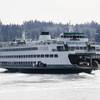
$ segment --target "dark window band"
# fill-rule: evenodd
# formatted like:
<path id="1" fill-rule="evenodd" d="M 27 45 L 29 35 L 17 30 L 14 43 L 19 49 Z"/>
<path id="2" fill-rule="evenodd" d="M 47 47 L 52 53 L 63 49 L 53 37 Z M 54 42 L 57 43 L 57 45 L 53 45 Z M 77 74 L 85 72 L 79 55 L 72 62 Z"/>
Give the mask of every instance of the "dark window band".
<path id="1" fill-rule="evenodd" d="M 1 52 L 6 51 L 19 51 L 32 50 L 38 50 L 38 48 L 36 47 L 32 47 L 30 48 L 19 48 L 7 49 L 0 49 L 0 51 L 3 51 Z"/>
<path id="2" fill-rule="evenodd" d="M 35 55 L 12 55 L 4 56 L 0 56 L 0 58 L 57 58 L 58 56 L 58 54 L 39 54 Z"/>

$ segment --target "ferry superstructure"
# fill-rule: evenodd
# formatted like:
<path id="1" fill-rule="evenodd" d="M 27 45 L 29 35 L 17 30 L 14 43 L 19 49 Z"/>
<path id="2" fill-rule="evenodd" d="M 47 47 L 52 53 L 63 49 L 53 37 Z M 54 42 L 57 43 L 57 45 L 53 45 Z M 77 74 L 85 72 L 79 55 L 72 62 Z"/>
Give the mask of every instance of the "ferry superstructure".
<path id="1" fill-rule="evenodd" d="M 25 34 L 23 34 L 23 38 L 21 39 L 17 39 L 17 40 L 13 42 L 9 42 L 9 43 L 3 46 L 3 44 L 0 48 L 0 67 L 3 68 L 8 69 L 8 71 L 16 71 L 27 72 L 46 73 L 67 73 L 72 72 L 70 73 L 88 72 L 88 73 L 91 72 L 93 70 L 97 69 L 99 62 L 99 58 L 97 58 L 98 54 L 97 55 L 93 47 L 89 48 L 86 44 L 82 44 L 82 48 L 85 50 L 80 50 L 80 52 L 77 52 L 77 50 L 73 50 L 71 46 L 69 44 L 68 39 L 65 39 L 62 35 L 61 38 L 53 39 L 51 37 L 49 33 L 47 32 L 42 32 L 40 36 L 38 41 L 33 41 L 25 39 Z M 88 44 L 88 40 L 84 39 L 82 40 L 86 40 Z M 83 41 L 83 43 L 87 43 L 85 42 Z M 68 38 L 71 39 L 71 38 L 72 37 Z M 77 38 L 78 37 L 74 38 L 77 39 Z M 81 38 L 80 36 L 79 39 Z M 75 41 L 74 39 L 73 42 Z"/>

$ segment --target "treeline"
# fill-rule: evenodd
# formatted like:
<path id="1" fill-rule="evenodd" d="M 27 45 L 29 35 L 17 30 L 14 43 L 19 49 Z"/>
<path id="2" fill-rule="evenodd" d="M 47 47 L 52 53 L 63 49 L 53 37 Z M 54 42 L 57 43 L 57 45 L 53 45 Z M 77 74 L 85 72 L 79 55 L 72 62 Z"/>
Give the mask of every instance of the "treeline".
<path id="1" fill-rule="evenodd" d="M 32 38 L 33 40 L 38 38 L 40 33 L 43 31 L 50 32 L 50 33 L 52 37 L 56 37 L 63 32 L 68 32 L 70 27 L 71 28 L 72 28 L 74 32 L 78 32 L 85 33 L 88 37 L 89 38 L 92 40 L 99 42 L 100 42 L 100 24 L 97 24 L 99 23 L 93 21 L 90 23 L 78 24 L 74 25 L 70 25 L 70 23 L 62 24 L 61 23 L 57 24 L 52 22 L 48 22 L 32 21 L 28 21 L 26 22 L 25 22 L 21 25 L 16 25 L 12 24 L 8 25 L 2 25 L 4 24 L 0 23 L 0 41 L 12 41 L 16 39 L 16 38 L 20 38 L 22 35 L 22 34 L 24 30 L 27 34 L 26 33 L 27 38 Z"/>

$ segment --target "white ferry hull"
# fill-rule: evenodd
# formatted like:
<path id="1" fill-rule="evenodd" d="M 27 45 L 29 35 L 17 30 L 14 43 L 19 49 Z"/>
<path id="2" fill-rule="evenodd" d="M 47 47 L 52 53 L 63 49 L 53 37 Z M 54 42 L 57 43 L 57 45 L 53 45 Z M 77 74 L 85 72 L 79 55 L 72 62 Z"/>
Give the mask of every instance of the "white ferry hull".
<path id="1" fill-rule="evenodd" d="M 8 58 L 6 57 L 2 59 L 0 59 L 0 65 L 1 63 L 0 67 L 3 68 L 8 69 L 9 72 L 16 72 L 16 71 L 20 72 L 35 73 L 76 73 L 85 72 L 90 73 L 93 69 L 93 67 L 89 66 L 79 66 L 75 64 L 72 63 L 69 58 L 70 58 L 69 56 L 70 54 L 74 55 L 74 52 L 62 51 L 64 52 L 40 52 L 42 53 L 38 52 L 23 52 L 19 54 L 24 55 L 31 55 L 29 54 L 33 55 L 35 54 L 39 55 L 43 54 L 45 55 L 49 54 L 58 55 L 57 57 L 51 58 L 47 57 L 49 58 L 43 58 L 39 57 L 37 58 L 31 57 L 25 58 L 21 57 L 23 58 L 16 58 L 19 53 L 14 51 L 15 52 L 10 52 L 10 54 L 9 56 L 6 51 L 6 55 L 8 55 Z M 14 55 L 17 54 L 14 58 L 10 58 L 10 56 L 11 55 Z M 2 52 L 2 55 L 5 55 L 5 52 Z M 76 60 L 76 59 L 77 58 L 73 59 Z"/>

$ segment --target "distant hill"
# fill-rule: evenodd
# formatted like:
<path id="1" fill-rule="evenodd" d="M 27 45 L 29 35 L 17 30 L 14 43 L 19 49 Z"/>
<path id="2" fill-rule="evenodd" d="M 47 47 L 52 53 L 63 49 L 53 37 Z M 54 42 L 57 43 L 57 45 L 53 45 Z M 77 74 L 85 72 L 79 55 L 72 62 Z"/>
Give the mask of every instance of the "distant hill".
<path id="1" fill-rule="evenodd" d="M 93 21 L 90 23 L 79 24 L 73 25 L 68 24 L 70 23 L 62 24 L 61 23 L 57 24 L 52 22 L 42 22 L 35 20 L 37 21 L 31 21 L 33 20 L 25 22 L 21 25 L 13 25 L 15 24 L 3 25 L 4 24 L 0 23 L 0 41 L 11 41 L 15 39 L 16 38 L 21 37 L 23 31 L 24 31 L 28 34 L 26 34 L 27 38 L 37 39 L 39 35 L 42 31 L 51 32 L 49 33 L 53 36 L 51 37 L 56 37 L 60 35 L 63 32 L 68 32 L 69 28 L 69 26 L 73 28 L 73 31 L 77 32 L 81 32 L 86 34 L 88 37 L 89 38 L 95 41 L 100 42 L 100 24 L 97 24 L 99 23 Z"/>

